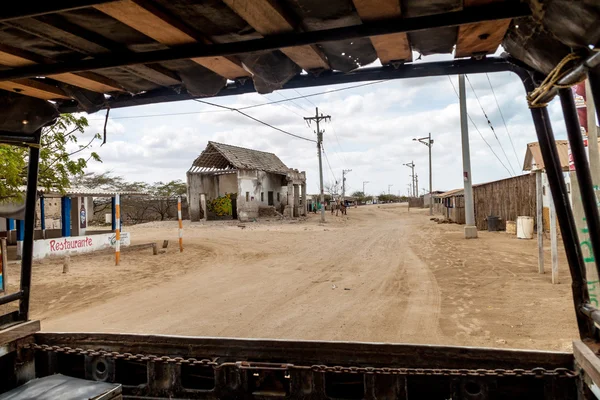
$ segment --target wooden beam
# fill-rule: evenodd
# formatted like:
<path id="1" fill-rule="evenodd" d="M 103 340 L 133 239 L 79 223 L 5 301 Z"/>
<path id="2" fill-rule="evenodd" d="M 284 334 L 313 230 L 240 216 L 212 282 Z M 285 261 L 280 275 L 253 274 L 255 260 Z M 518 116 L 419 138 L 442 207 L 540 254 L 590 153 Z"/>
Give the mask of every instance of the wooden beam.
<path id="1" fill-rule="evenodd" d="M 55 75 L 49 76 L 49 78 L 93 91 L 104 93 L 118 91 L 123 91 L 123 88 L 115 82 L 107 78 L 97 74 L 88 72 L 79 74 L 69 73 Z M 15 52 L 8 52 L 8 49 L 0 49 L 0 65 L 12 67 L 18 67 L 38 64 L 34 61 L 23 54 L 18 54 Z"/>
<path id="2" fill-rule="evenodd" d="M 573 354 L 576 363 L 591 379 L 596 385 L 600 385 L 600 360 L 596 354 L 598 350 L 596 347 L 594 352 L 587 344 L 578 340 L 573 342 Z"/>
<path id="3" fill-rule="evenodd" d="M 31 19 L 26 22 L 18 21 L 7 22 L 6 24 L 22 30 L 28 33 L 56 43 L 80 53 L 91 56 L 113 52 L 128 52 L 129 50 L 126 46 L 108 39 L 103 36 L 74 24 L 59 15 L 48 15 L 35 19 Z M 136 65 L 122 68 L 129 72 L 150 82 L 163 86 L 170 86 L 182 83 L 173 72 L 157 66 Z M 97 74 L 87 75 L 87 81 L 79 78 L 67 77 L 69 83 L 77 81 L 87 85 L 86 89 L 103 92 L 107 85 L 112 87 L 111 91 L 132 90 L 109 78 Z M 44 58 L 18 49 L 20 53 L 14 53 L 17 49 L 7 50 L 0 44 L 0 51 L 18 55 L 22 58 L 28 59 L 37 63 L 52 64 L 56 62 L 52 59 Z M 96 80 L 102 85 L 95 85 L 89 80 Z M 59 76 L 59 81 L 66 78 L 63 76 Z"/>
<path id="4" fill-rule="evenodd" d="M 158 10 L 145 3 L 131 0 L 121 0 L 96 6 L 95 8 L 128 26 L 161 43 L 168 46 L 176 46 L 198 42 L 196 35 Z M 207 58 L 193 58 L 192 60 L 224 77 L 231 79 L 250 75 L 235 57 L 209 57 Z M 199 38 L 201 42 L 209 44 L 209 40 L 205 38 Z"/>
<path id="5" fill-rule="evenodd" d="M 491 54 L 495 52 L 501 43 L 511 22 L 510 18 L 502 20 L 484 22 L 462 25 L 459 28 L 455 54 L 455 58 L 470 57 L 474 55 L 480 55 Z M 464 7 L 478 6 L 496 2 L 498 0 L 464 0 Z"/>
<path id="6" fill-rule="evenodd" d="M 32 79 L 19 79 L 19 80 L 4 82 L 0 82 L 0 89 L 1 89 L 21 94 L 46 100 L 63 99 L 69 99 L 70 97 L 60 89 L 52 85 Z"/>
<path id="7" fill-rule="evenodd" d="M 32 17 L 48 14 L 70 11 L 89 7 L 97 4 L 109 2 L 114 0 L 53 0 L 51 1 L 41 1 L 37 2 L 21 1 L 14 1 L 3 4 L 0 10 L 0 22 Z"/>
<path id="8" fill-rule="evenodd" d="M 293 32 L 295 31 L 295 25 L 278 3 L 273 0 L 223 0 L 224 3 L 243 19 L 259 33 L 264 36 Z M 280 50 L 299 66 L 306 70 L 321 69 L 330 69 L 329 65 L 324 54 L 314 45 L 307 45 L 295 47 L 285 48 Z"/>
<path id="9" fill-rule="evenodd" d="M 38 320 L 30 320 L 32 321 L 23 322 L 9 327 L 0 331 L 0 346 L 3 346 L 7 344 L 16 340 L 23 339 L 33 335 L 41 330 L 40 321 Z"/>
<path id="10" fill-rule="evenodd" d="M 387 64 L 392 61 L 412 61 L 412 53 L 406 32 L 393 34 L 371 37 L 371 41 L 375 49 L 382 64 Z M 353 0 L 356 9 L 362 21 L 369 22 L 393 18 L 397 18 L 401 16 L 400 0 Z"/>

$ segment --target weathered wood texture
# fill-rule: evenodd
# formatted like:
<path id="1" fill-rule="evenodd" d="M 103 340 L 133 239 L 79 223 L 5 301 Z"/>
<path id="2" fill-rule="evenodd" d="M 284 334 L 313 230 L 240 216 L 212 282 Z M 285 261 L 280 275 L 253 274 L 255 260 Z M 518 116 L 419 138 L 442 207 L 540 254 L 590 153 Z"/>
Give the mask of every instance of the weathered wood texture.
<path id="1" fill-rule="evenodd" d="M 375 49 L 382 64 L 386 64 L 392 61 L 412 61 L 412 53 L 406 32 L 397 34 L 385 35 L 370 38 Z M 401 16 L 401 9 L 400 2 L 396 0 L 353 0 L 356 9 L 362 21 L 368 22 L 393 18 L 397 18 Z"/>
<path id="2" fill-rule="evenodd" d="M 35 320 L 17 324 L 6 329 L 0 330 L 0 345 L 4 345 L 10 342 L 27 337 L 33 335 L 41 330 L 40 324 L 40 320 Z"/>
<path id="3" fill-rule="evenodd" d="M 170 18 L 155 9 L 148 3 L 144 3 L 131 0 L 121 0 L 115 2 L 97 5 L 96 4 L 95 8 L 164 45 L 173 46 L 195 43 L 198 39 L 194 34 L 187 32 L 185 27 L 173 25 L 178 21 L 170 21 Z M 234 79 L 243 76 L 247 76 L 250 74 L 243 69 L 240 62 L 234 57 L 207 57 L 205 58 L 194 58 L 193 61 L 229 79 Z M 209 44 L 212 42 L 206 38 L 202 38 L 202 42 Z"/>
<path id="4" fill-rule="evenodd" d="M 480 55 L 491 54 L 495 52 L 501 43 L 510 25 L 511 19 L 504 19 L 506 20 L 490 21 L 463 25 L 458 28 L 458 34 L 455 53 L 455 58 L 467 57 L 475 55 Z M 464 0 L 464 7 L 480 6 L 489 3 L 495 2 L 497 0 Z"/>
<path id="5" fill-rule="evenodd" d="M 515 221 L 518 216 L 536 216 L 536 186 L 535 175 L 524 175 L 503 180 L 479 185 L 473 188 L 475 209 L 475 215 L 476 225 L 479 230 L 487 230 L 487 216 L 497 216 L 501 218 L 500 225 L 504 229 L 506 221 Z"/>
<path id="6" fill-rule="evenodd" d="M 573 356 L 574 354 L 576 364 L 583 369 L 583 370 L 591 379 L 596 385 L 600 385 L 600 360 L 593 350 L 588 347 L 585 342 L 577 341 L 573 341 Z"/>
<path id="7" fill-rule="evenodd" d="M 276 34 L 295 32 L 295 23 L 287 14 L 276 1 L 270 0 L 223 0 L 227 5 L 259 33 L 264 36 Z M 325 57 L 315 44 L 312 46 L 300 46 L 287 48 L 280 50 L 285 54 L 293 61 L 305 70 L 320 69 L 330 69 Z"/>

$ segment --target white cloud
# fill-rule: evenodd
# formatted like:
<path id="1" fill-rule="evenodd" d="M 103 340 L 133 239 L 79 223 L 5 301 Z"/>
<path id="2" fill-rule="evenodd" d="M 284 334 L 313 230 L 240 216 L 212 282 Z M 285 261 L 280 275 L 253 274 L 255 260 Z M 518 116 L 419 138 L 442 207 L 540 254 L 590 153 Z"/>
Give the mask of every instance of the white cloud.
<path id="1" fill-rule="evenodd" d="M 426 136 L 430 131 L 435 142 L 433 149 L 434 190 L 446 190 L 462 186 L 462 169 L 460 123 L 458 100 L 447 77 L 430 78 L 389 81 L 344 91 L 332 91 L 346 85 L 282 91 L 265 96 L 254 94 L 210 99 L 211 102 L 237 108 L 313 93 L 327 92 L 322 95 L 245 110 L 249 115 L 292 133 L 314 139 L 315 124 L 308 127 L 302 117 L 314 115 L 315 104 L 324 113 L 332 116 L 332 122 L 323 124 L 325 148 L 330 167 L 324 158 L 324 181 L 340 180 L 342 168 L 351 168 L 347 183 L 350 191 L 362 189 L 362 181 L 368 181 L 367 190 L 370 194 L 387 191 L 387 184 L 393 184 L 394 191 L 406 192 L 410 170 L 401 164 L 414 161 L 422 188 L 428 175 L 428 149 L 411 138 Z M 103 157 L 104 163 L 91 165 L 90 170 L 98 171 L 109 170 L 130 180 L 160 181 L 185 178 L 185 174 L 194 159 L 210 140 L 276 153 L 288 166 L 307 171 L 310 192 L 318 192 L 318 162 L 314 143 L 293 138 L 249 119 L 233 111 L 217 112 L 216 108 L 193 101 L 112 110 L 108 126 L 108 144 L 93 148 Z M 496 97 L 492 94 L 486 74 L 471 75 L 470 80 L 488 117 L 493 125 L 498 139 L 493 134 L 468 83 L 467 87 L 468 111 L 491 150 L 474 127 L 469 124 L 473 178 L 476 183 L 508 177 L 508 173 L 493 153 L 519 174 L 527 143 L 537 140 L 522 85 L 517 77 L 509 73 L 489 74 Z M 559 103 L 553 102 L 549 109 L 557 138 L 565 137 Z M 101 113 L 90 117 L 90 132 L 101 132 L 104 122 Z M 196 114 L 141 118 L 122 118 L 143 115 L 187 113 L 203 112 Z M 506 122 L 505 127 L 496 102 L 496 98 Z M 507 127 L 512 139 L 512 145 L 507 134 Z"/>

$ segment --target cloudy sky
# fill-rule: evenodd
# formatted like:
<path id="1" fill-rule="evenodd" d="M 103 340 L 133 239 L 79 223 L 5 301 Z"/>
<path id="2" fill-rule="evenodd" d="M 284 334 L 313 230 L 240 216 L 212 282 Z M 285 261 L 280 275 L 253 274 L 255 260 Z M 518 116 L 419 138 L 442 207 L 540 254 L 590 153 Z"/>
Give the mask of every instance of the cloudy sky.
<path id="1" fill-rule="evenodd" d="M 347 193 L 362 189 L 363 181 L 369 181 L 365 191 L 372 195 L 387 191 L 390 184 L 392 193 L 406 194 L 410 183 L 410 169 L 402 164 L 414 161 L 419 179 L 419 191 L 428 186 L 428 152 L 425 146 L 411 139 L 431 133 L 435 143 L 433 147 L 433 190 L 449 190 L 462 186 L 462 168 L 459 105 L 449 77 L 440 77 L 389 81 L 332 93 L 336 89 L 358 85 L 354 84 L 280 91 L 266 95 L 250 94 L 232 97 L 214 98 L 212 102 L 236 108 L 315 93 L 324 93 L 313 97 L 253 108 L 246 113 L 291 133 L 315 139 L 315 125 L 308 127 L 302 117 L 314 115 L 315 106 L 333 118 L 324 125 L 324 179 L 326 183 L 341 179 L 342 169 L 353 169 L 347 176 Z M 290 167 L 307 172 L 308 193 L 318 193 L 318 161 L 315 143 L 294 138 L 257 123 L 237 113 L 190 101 L 111 110 L 108 126 L 108 143 L 102 147 L 95 145 L 93 149 L 102 157 L 104 163 L 91 163 L 88 171 L 99 172 L 110 171 L 129 180 L 152 182 L 178 179 L 185 180 L 186 171 L 210 140 L 275 153 Z M 469 123 L 473 183 L 486 182 L 520 174 L 527 142 L 537 141 L 522 85 L 516 76 L 510 73 L 496 73 L 489 76 L 514 146 L 514 151 L 485 73 L 469 76 L 476 93 L 496 132 L 498 141 L 489 126 L 471 88 L 467 82 L 467 103 L 468 111 L 480 133 Z M 566 138 L 559 102 L 555 101 L 550 106 L 550 113 L 557 139 Z M 89 116 L 90 126 L 88 133 L 102 132 L 104 111 Z M 452 56 L 423 57 L 423 62 L 443 60 Z M 183 115 L 154 116 L 154 114 L 190 113 Z M 458 91 L 457 77 L 453 76 L 452 81 Z"/>

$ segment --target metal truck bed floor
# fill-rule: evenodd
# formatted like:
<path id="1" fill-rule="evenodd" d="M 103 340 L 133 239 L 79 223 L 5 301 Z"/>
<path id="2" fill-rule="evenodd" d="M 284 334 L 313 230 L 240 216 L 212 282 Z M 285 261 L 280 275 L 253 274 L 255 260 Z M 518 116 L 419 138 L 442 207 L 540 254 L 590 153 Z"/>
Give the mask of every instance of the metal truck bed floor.
<path id="1" fill-rule="evenodd" d="M 116 400 L 121 399 L 121 386 L 117 384 L 84 380 L 58 374 L 54 375 L 32 380 L 6 393 L 0 395 L 0 400 L 27 400 L 31 399 L 42 400 L 53 400 L 57 399 L 66 400 L 80 400 L 84 399 L 103 400 Z"/>

